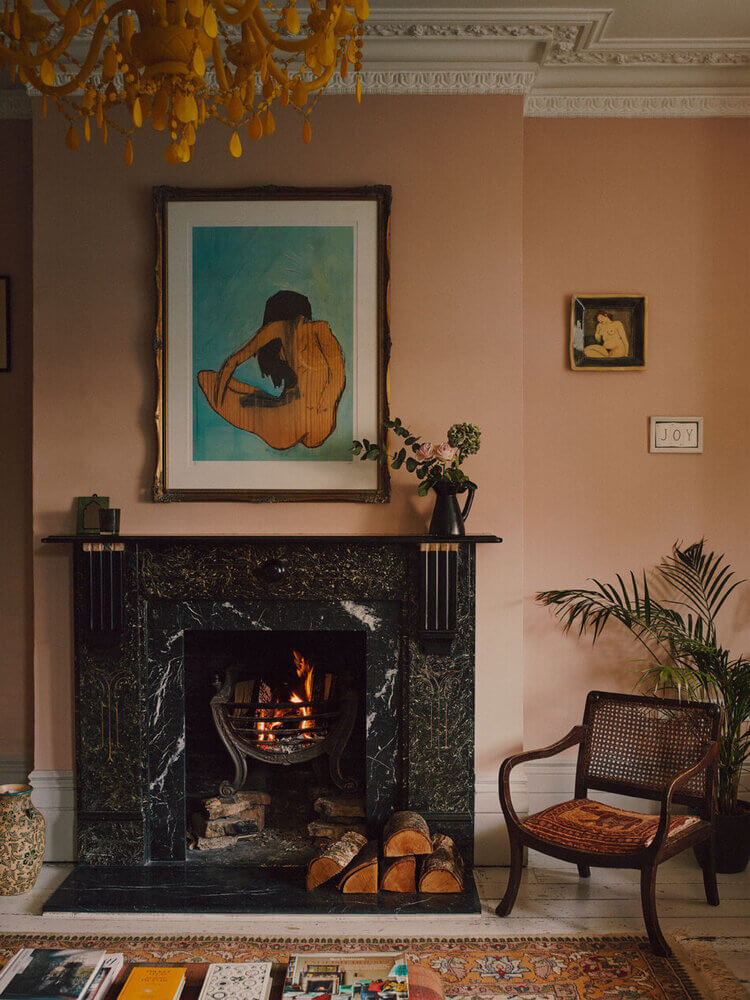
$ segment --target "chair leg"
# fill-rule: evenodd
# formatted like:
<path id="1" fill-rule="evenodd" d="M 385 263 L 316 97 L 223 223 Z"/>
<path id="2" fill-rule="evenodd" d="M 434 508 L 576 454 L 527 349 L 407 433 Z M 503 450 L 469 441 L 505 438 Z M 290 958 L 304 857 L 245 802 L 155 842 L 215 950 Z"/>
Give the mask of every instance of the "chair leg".
<path id="1" fill-rule="evenodd" d="M 523 847 L 520 841 L 511 832 L 510 837 L 510 869 L 508 882 L 505 894 L 496 909 L 496 915 L 501 916 L 509 915 L 514 905 L 521 881 L 523 862 Z"/>
<path id="2" fill-rule="evenodd" d="M 591 870 L 589 866 L 585 864 L 578 864 L 577 866 L 580 879 L 581 878 L 589 878 L 591 874 Z"/>
<path id="3" fill-rule="evenodd" d="M 657 865 L 652 865 L 641 869 L 641 897 L 644 920 L 650 943 L 656 955 L 665 956 L 671 952 L 659 927 L 655 894 Z"/>
<path id="4" fill-rule="evenodd" d="M 720 901 L 719 898 L 716 874 L 716 865 L 714 843 L 713 835 L 704 843 L 704 850 L 701 854 L 702 860 L 702 870 L 705 893 L 707 902 L 713 906 L 718 906 Z"/>

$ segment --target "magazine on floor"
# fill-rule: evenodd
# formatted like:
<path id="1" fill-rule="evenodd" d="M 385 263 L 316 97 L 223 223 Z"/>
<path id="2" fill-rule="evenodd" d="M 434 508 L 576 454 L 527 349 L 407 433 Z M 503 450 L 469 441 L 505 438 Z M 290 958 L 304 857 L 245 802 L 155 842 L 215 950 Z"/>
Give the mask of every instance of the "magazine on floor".
<path id="1" fill-rule="evenodd" d="M 11 958 L 0 978 L 0 1000 L 82 1000 L 106 957 L 106 952 L 100 951 L 73 949 L 22 949 Z"/>
<path id="2" fill-rule="evenodd" d="M 301 953 L 290 956 L 283 993 L 283 1000 L 409 1000 L 409 984 L 405 954 L 401 953 Z"/>

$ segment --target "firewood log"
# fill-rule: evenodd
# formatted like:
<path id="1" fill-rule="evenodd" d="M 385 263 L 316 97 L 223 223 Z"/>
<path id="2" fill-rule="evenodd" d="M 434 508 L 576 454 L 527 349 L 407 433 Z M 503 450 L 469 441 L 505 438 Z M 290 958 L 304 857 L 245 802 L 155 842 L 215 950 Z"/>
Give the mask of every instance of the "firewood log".
<path id="1" fill-rule="evenodd" d="M 432 844 L 428 827 L 426 821 L 418 813 L 410 811 L 395 812 L 386 823 L 383 834 L 384 853 L 385 857 L 393 857 L 430 854 L 432 850 Z"/>
<path id="2" fill-rule="evenodd" d="M 463 862 L 452 839 L 446 835 L 438 834 L 433 837 L 433 853 L 423 861 L 419 882 L 419 891 L 427 893 L 455 893 L 463 891 Z"/>
<path id="3" fill-rule="evenodd" d="M 332 818 L 338 822 L 341 818 L 364 818 L 366 814 L 364 801 L 360 798 L 334 798 L 318 797 L 314 803 L 314 811 L 323 817 Z"/>
<path id="4" fill-rule="evenodd" d="M 405 892 L 416 892 L 416 858 L 412 856 L 407 856 L 394 859 L 385 865 L 380 884 L 380 891 Z"/>
<path id="5" fill-rule="evenodd" d="M 307 828 L 308 836 L 315 838 L 319 838 L 338 839 L 346 833 L 351 831 L 357 833 L 364 834 L 366 829 L 364 822 L 344 819 L 340 821 L 328 820 L 316 820 L 308 824 Z"/>
<path id="6" fill-rule="evenodd" d="M 267 792 L 253 791 L 240 791 L 231 796 L 225 797 L 214 797 L 202 800 L 202 806 L 208 819 L 214 819 L 225 818 L 241 814 L 251 806 L 258 805 L 266 805 L 270 803 L 270 796 Z"/>
<path id="7" fill-rule="evenodd" d="M 345 869 L 367 843 L 366 838 L 355 832 L 349 831 L 336 842 L 327 846 L 314 858 L 308 864 L 306 883 L 307 890 L 311 890 L 327 881 Z"/>
<path id="8" fill-rule="evenodd" d="M 339 880 L 338 887 L 341 892 L 346 894 L 355 893 L 378 893 L 378 842 L 374 840 L 367 843 L 356 856 Z"/>

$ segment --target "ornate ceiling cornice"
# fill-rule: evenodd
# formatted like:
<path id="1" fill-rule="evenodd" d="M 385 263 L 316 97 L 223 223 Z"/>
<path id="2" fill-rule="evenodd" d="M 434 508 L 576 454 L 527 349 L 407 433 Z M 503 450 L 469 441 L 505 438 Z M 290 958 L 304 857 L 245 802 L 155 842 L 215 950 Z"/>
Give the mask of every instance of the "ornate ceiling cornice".
<path id="1" fill-rule="evenodd" d="M 608 27 L 612 9 L 559 8 L 453 9 L 386 9 L 373 2 L 371 16 L 366 26 L 367 42 L 363 85 L 367 94 L 525 94 L 525 114 L 535 116 L 623 116 L 750 115 L 750 38 L 702 39 L 635 39 L 614 37 Z M 347 93 L 348 86 L 340 82 L 327 88 L 332 93 Z"/>

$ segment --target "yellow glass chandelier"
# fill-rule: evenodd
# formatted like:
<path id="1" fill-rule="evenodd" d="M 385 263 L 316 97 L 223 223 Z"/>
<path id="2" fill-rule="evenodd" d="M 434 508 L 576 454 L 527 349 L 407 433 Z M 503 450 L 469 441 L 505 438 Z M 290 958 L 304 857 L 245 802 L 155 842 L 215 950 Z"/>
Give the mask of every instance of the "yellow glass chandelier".
<path id="1" fill-rule="evenodd" d="M 310 112 L 337 70 L 343 79 L 354 73 L 356 99 L 361 100 L 363 25 L 368 16 L 368 0 L 309 0 L 303 24 L 295 1 L 249 0 L 119 0 L 108 5 L 104 0 L 76 0 L 66 7 L 58 0 L 43 0 L 49 15 L 33 11 L 28 0 L 7 0 L 0 18 L 0 66 L 41 93 L 44 114 L 52 101 L 69 122 L 65 145 L 74 150 L 98 128 L 104 144 L 113 131 L 125 139 L 125 163 L 133 162 L 133 134 L 146 122 L 169 137 L 164 156 L 169 163 L 189 162 L 195 146 L 199 127 L 212 118 L 230 127 L 229 152 L 241 157 L 243 134 L 255 141 L 272 134 L 275 128 L 272 105 L 289 106 L 301 115 L 303 142 L 311 141 Z"/>

